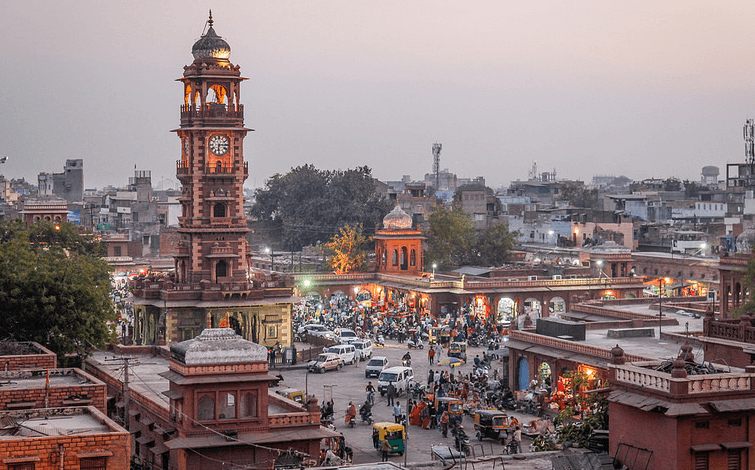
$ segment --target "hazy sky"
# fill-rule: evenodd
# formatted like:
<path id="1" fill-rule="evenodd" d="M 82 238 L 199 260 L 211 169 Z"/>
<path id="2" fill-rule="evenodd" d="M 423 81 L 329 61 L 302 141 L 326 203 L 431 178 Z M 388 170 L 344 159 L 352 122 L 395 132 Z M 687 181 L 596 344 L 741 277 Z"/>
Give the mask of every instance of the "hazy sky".
<path id="1" fill-rule="evenodd" d="M 191 47 L 201 34 L 211 7 L 217 32 L 232 45 L 230 61 L 241 66 L 246 126 L 257 130 L 246 137 L 245 156 L 251 170 L 247 186 L 261 186 L 270 175 L 307 163 L 330 169 L 369 165 L 380 180 L 395 180 L 408 173 L 416 181 L 432 170 L 432 143 L 442 142 L 441 165 L 461 177 L 485 176 L 491 188 L 524 178 L 535 160 L 541 172 L 555 168 L 558 177 L 589 180 L 595 175 L 625 175 L 634 179 L 675 176 L 698 181 L 703 165 L 719 166 L 723 178 L 726 162 L 743 162 L 742 124 L 755 114 L 754 2 L 646 1 L 355 1 L 66 1 L 4 0 L 0 17 L 0 155 L 10 156 L 0 173 L 36 182 L 38 172 L 61 172 L 66 159 L 84 158 L 85 187 L 126 184 L 135 167 L 152 170 L 153 184 L 175 185 L 175 161 L 180 158 L 180 141 L 170 130 L 178 127 L 183 88 L 175 80 L 192 61 Z"/>

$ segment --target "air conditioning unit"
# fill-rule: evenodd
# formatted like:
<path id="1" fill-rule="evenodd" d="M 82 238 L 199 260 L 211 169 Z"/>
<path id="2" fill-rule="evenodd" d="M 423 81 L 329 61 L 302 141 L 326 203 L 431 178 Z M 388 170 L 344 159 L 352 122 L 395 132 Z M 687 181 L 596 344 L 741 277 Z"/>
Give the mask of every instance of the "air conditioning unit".
<path id="1" fill-rule="evenodd" d="M 569 277 L 567 278 L 572 279 L 577 279 L 580 277 L 577 275 L 569 275 Z"/>
<path id="2" fill-rule="evenodd" d="M 508 281 L 513 282 L 515 282 L 519 280 L 516 278 L 509 278 Z"/>
<path id="3" fill-rule="evenodd" d="M 555 280 L 561 280 L 562 278 L 562 276 L 560 275 L 553 275 L 552 279 Z"/>
<path id="4" fill-rule="evenodd" d="M 537 280 L 537 276 L 528 276 L 528 281 L 535 281 Z"/>

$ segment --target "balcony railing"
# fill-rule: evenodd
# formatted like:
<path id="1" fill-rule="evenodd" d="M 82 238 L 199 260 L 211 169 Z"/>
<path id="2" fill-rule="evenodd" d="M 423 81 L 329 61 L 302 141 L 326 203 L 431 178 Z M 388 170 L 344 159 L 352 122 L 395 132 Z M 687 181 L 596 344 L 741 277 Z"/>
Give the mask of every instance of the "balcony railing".
<path id="1" fill-rule="evenodd" d="M 203 106 L 185 105 L 181 106 L 181 123 L 182 125 L 200 122 L 210 125 L 230 120 L 243 122 L 244 115 L 243 112 L 243 105 L 231 106 L 227 106 L 223 104 L 213 103 L 208 103 Z"/>

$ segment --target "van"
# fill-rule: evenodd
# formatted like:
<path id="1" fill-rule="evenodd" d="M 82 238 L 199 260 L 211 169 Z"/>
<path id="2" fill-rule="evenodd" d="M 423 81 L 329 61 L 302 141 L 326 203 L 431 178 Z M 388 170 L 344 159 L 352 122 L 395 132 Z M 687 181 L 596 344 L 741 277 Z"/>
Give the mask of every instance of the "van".
<path id="1" fill-rule="evenodd" d="M 413 369 L 411 367 L 395 366 L 383 370 L 380 374 L 378 380 L 378 390 L 383 397 L 387 392 L 388 385 L 391 381 L 395 385 L 397 396 L 406 391 L 414 381 Z"/>
<path id="2" fill-rule="evenodd" d="M 355 341 L 359 340 L 359 337 L 353 330 L 345 328 L 337 330 L 336 334 L 338 335 L 338 341 L 342 344 L 351 344 Z"/>
<path id="3" fill-rule="evenodd" d="M 356 363 L 357 359 L 355 347 L 350 344 L 341 344 L 327 347 L 323 349 L 323 353 L 333 353 L 339 355 L 345 364 L 352 364 Z"/>
<path id="4" fill-rule="evenodd" d="M 387 358 L 383 356 L 376 356 L 371 358 L 367 365 L 365 369 L 365 377 L 379 377 L 380 373 L 385 370 L 389 362 Z"/>
<path id="5" fill-rule="evenodd" d="M 359 360 L 363 361 L 372 357 L 372 341 L 368 339 L 363 339 L 365 340 L 356 341 L 351 344 L 356 348 L 356 353 L 359 359 Z"/>

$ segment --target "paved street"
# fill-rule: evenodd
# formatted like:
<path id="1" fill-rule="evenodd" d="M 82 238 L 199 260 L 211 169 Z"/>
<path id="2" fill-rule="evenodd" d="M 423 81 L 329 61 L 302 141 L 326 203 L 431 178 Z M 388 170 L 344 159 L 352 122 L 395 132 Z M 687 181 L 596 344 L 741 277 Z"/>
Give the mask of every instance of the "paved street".
<path id="1" fill-rule="evenodd" d="M 366 362 L 357 362 L 357 365 L 347 365 L 339 371 L 333 371 L 322 374 L 306 373 L 305 369 L 283 370 L 284 381 L 281 386 L 300 388 L 316 396 L 322 406 L 325 389 L 323 385 L 332 385 L 335 414 L 335 427 L 345 435 L 347 445 L 354 449 L 354 463 L 372 462 L 379 459 L 379 454 L 372 446 L 371 427 L 357 418 L 358 422 L 355 428 L 348 428 L 344 422 L 345 412 L 350 400 L 358 407 L 365 401 L 365 388 L 369 379 L 377 387 L 377 378 L 366 379 L 364 375 Z M 430 446 L 439 444 L 453 446 L 453 439 L 449 432 L 449 437 L 444 439 L 438 430 L 424 430 L 416 426 L 409 426 L 407 447 L 408 451 L 403 457 L 392 455 L 391 460 L 397 463 L 430 461 Z M 401 364 L 401 358 L 408 349 L 405 343 L 399 344 L 395 341 L 387 341 L 385 348 L 373 348 L 373 356 L 386 356 L 389 360 L 389 366 Z M 412 349 L 411 353 L 415 379 L 422 384 L 426 384 L 429 367 L 426 348 L 422 350 Z M 485 455 L 501 454 L 501 445 L 486 438 L 481 444 L 474 437 L 473 417 L 465 416 L 463 423 L 465 429 L 472 439 L 470 444 L 484 446 Z M 392 407 L 387 406 L 387 399 L 376 393 L 373 414 L 376 422 L 385 421 L 393 422 Z M 470 348 L 468 352 L 468 364 L 453 369 L 467 374 L 472 371 L 472 363 L 476 354 L 482 355 L 483 348 Z M 519 422 L 526 422 L 534 418 L 526 415 L 518 415 Z M 406 396 L 402 395 L 398 398 L 405 414 Z M 497 361 L 492 365 L 498 368 L 501 376 L 501 362 Z M 527 452 L 529 441 L 525 438 L 523 446 Z M 297 344 L 297 348 L 307 348 L 307 344 Z M 479 456 L 481 451 L 479 446 L 475 451 Z M 442 358 L 447 357 L 444 351 Z"/>

